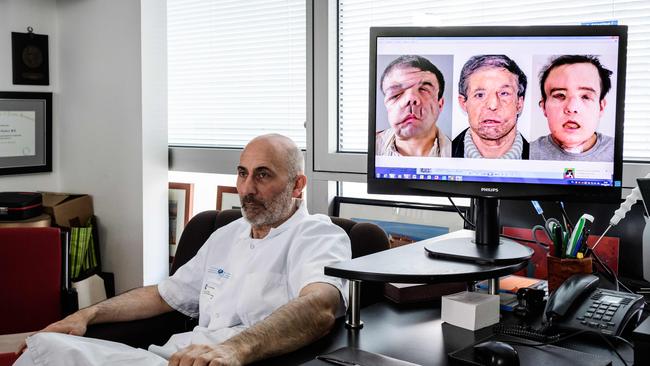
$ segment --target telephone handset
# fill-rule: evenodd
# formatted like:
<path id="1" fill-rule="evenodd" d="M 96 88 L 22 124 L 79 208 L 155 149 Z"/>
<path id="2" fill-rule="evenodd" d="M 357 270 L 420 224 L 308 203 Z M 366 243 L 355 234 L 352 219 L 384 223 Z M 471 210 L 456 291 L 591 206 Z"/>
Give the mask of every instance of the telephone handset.
<path id="1" fill-rule="evenodd" d="M 560 330 L 586 330 L 599 332 L 606 335 L 619 336 L 623 331 L 630 318 L 635 315 L 640 316 L 640 310 L 644 304 L 644 298 L 640 295 L 598 288 L 599 277 L 589 274 L 579 274 L 569 278 L 552 294 L 547 303 L 545 311 L 546 321 Z"/>

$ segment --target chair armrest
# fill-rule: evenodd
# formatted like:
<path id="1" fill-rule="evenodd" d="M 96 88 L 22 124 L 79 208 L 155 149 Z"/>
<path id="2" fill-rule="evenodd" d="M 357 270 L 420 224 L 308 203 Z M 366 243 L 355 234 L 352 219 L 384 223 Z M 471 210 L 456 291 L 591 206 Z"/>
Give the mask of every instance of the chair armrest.
<path id="1" fill-rule="evenodd" d="M 173 334 L 190 331 L 195 327 L 199 320 L 188 317 L 177 311 L 173 311 L 168 313 L 145 319 L 125 322 L 105 323 L 93 325 L 89 326 L 85 335 L 87 337 L 96 338 L 113 341 L 126 344 L 134 347 L 147 349 L 150 344 L 163 345 Z"/>

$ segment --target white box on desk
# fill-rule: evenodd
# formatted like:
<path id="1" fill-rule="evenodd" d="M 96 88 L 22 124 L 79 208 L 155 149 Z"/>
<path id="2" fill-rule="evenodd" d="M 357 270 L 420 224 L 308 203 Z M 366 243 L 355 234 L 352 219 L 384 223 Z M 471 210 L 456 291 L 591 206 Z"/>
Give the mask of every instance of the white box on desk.
<path id="1" fill-rule="evenodd" d="M 499 311 L 500 299 L 498 295 L 493 295 L 481 293 L 464 291 L 459 293 L 443 296 L 441 303 L 441 315 L 442 321 L 466 329 L 473 331 L 479 329 L 495 324 L 499 322 Z"/>

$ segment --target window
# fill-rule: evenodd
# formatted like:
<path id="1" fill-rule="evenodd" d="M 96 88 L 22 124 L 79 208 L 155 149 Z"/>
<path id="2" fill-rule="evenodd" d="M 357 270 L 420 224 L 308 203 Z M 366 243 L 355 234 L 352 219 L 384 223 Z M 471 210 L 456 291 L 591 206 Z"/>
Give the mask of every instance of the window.
<path id="1" fill-rule="evenodd" d="M 625 159 L 650 159 L 650 126 L 648 122 L 650 91 L 647 86 L 650 82 L 650 3 L 646 0 L 537 0 L 515 1 L 492 0 L 431 1 L 407 0 L 398 2 L 383 0 L 350 1 L 339 0 L 337 21 L 338 43 L 338 152 L 365 152 L 367 148 L 368 60 L 369 45 L 368 28 L 372 26 L 407 26 L 509 25 L 541 25 L 615 21 L 622 25 L 628 25 L 628 45 L 624 153 Z"/>
<path id="2" fill-rule="evenodd" d="M 167 0 L 168 59 L 168 92 L 169 144 L 173 146 L 217 147 L 242 147 L 253 137 L 263 133 L 275 132 L 290 136 L 302 149 L 307 145 L 304 125 L 306 117 L 306 41 L 305 0 L 251 0 L 247 1 Z"/>

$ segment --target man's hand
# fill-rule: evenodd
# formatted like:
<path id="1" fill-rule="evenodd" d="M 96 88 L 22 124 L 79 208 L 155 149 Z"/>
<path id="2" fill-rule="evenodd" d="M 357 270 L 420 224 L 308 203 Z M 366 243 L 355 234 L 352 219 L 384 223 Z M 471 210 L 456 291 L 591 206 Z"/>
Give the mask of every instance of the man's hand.
<path id="1" fill-rule="evenodd" d="M 237 350 L 231 346 L 222 344 L 217 346 L 201 345 L 191 345 L 173 354 L 169 361 L 169 366 L 241 366 L 242 364 L 237 355 Z"/>
<path id="2" fill-rule="evenodd" d="M 68 334 L 80 336 L 84 335 L 87 329 L 89 319 L 87 313 L 83 311 L 79 311 L 73 314 L 72 314 L 61 320 L 51 324 L 38 332 L 52 332 Z M 16 353 L 21 354 L 26 350 L 26 341 L 23 339 Z"/>

